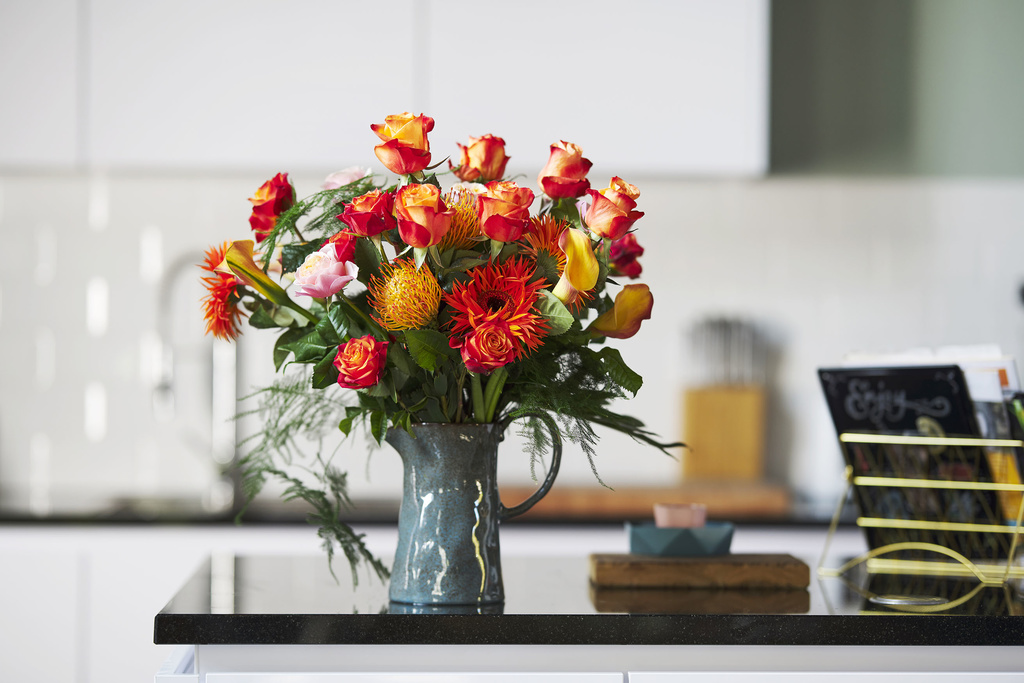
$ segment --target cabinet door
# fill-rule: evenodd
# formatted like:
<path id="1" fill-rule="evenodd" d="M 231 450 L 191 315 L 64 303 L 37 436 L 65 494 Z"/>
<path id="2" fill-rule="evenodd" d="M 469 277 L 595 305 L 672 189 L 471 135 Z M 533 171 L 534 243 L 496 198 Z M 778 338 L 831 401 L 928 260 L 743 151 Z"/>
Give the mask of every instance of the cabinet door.
<path id="1" fill-rule="evenodd" d="M 504 137 L 512 166 L 532 183 L 547 158 L 550 144 L 562 139 L 577 143 L 595 165 L 590 177 L 597 188 L 611 176 L 660 173 L 696 175 L 759 175 L 767 169 L 768 38 L 768 0 L 690 0 L 686 2 L 591 0 L 520 0 L 515 3 L 482 3 L 471 0 L 434 0 L 430 6 L 429 93 L 431 114 L 437 121 L 433 146 L 447 154 L 456 151 L 453 142 L 489 133 Z"/>
<path id="2" fill-rule="evenodd" d="M 6 0 L 0 4 L 0 132 L 0 166 L 69 167 L 76 162 L 78 135 L 78 44 L 77 35 L 78 17 L 76 0 Z"/>
<path id="3" fill-rule="evenodd" d="M 274 0 L 91 0 L 89 16 L 89 89 L 88 124 L 90 161 L 101 166 L 176 168 L 262 168 L 265 173 L 306 168 L 331 170 L 374 161 L 372 149 L 378 140 L 368 127 L 390 113 L 413 108 L 413 0 L 396 0 L 387 4 L 296 0 L 285 3 Z"/>

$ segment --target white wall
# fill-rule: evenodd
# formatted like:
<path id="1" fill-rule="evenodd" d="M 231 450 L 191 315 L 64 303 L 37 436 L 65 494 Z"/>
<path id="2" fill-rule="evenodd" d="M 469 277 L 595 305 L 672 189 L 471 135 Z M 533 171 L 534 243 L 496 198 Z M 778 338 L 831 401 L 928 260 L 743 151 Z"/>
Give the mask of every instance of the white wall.
<path id="1" fill-rule="evenodd" d="M 627 361 L 646 378 L 639 396 L 620 408 L 640 417 L 667 439 L 680 438 L 680 397 L 690 369 L 684 334 L 703 315 L 722 313 L 748 316 L 769 335 L 779 351 L 770 406 L 768 472 L 806 498 L 830 506 L 839 490 L 840 460 L 814 369 L 838 362 L 845 352 L 899 350 L 916 346 L 995 342 L 1019 358 L 1024 357 L 1024 313 L 1016 293 L 1024 277 L 1024 181 L 791 179 L 748 181 L 692 181 L 628 177 L 641 188 L 638 238 L 645 247 L 644 278 L 655 294 L 654 314 L 634 339 L 618 343 Z M 86 496 L 210 496 L 217 469 L 210 457 L 209 342 L 202 337 L 197 268 L 171 269 L 169 265 L 213 243 L 247 235 L 248 198 L 263 175 L 112 175 L 0 176 L 0 229 L 6 248 L 0 251 L 0 468 L 0 487 L 24 506 L 32 493 L 56 510 Z M 603 438 L 597 465 L 611 486 L 662 484 L 678 477 L 678 463 L 613 433 Z M 387 448 L 367 460 L 363 443 L 351 442 L 339 461 L 350 470 L 356 495 L 396 494 L 401 483 L 398 459 Z M 176 354 L 176 410 L 165 417 L 153 404 L 154 367 L 149 350 L 161 320 L 168 323 Z M 242 390 L 273 376 L 269 350 L 274 334 L 249 329 L 240 341 Z M 96 276 L 108 280 L 109 318 L 106 332 L 87 331 L 85 283 Z M 107 428 L 103 438 L 91 442 L 84 433 L 86 386 L 97 383 L 106 388 Z M 147 259 L 156 259 L 165 275 L 175 272 L 171 309 L 159 310 L 160 283 L 138 272 Z M 582 454 L 570 448 L 563 465 L 562 483 L 596 484 Z M 508 444 L 502 467 L 506 481 L 529 482 L 528 465 Z M 300 195 L 315 191 L 322 176 L 306 174 L 295 177 Z M 158 241 L 160 254 L 142 255 Z"/>

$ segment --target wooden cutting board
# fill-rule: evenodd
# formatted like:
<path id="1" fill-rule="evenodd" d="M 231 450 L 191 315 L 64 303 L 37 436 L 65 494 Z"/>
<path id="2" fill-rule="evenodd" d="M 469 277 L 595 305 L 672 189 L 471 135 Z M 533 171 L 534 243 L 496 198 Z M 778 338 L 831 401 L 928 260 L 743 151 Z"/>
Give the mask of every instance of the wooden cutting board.
<path id="1" fill-rule="evenodd" d="M 590 559 L 590 580 L 594 585 L 604 587 L 695 588 L 762 588 L 785 589 L 806 588 L 810 581 L 810 572 L 807 564 L 787 554 L 734 554 L 700 557 L 666 557 L 626 554 L 591 554 Z"/>

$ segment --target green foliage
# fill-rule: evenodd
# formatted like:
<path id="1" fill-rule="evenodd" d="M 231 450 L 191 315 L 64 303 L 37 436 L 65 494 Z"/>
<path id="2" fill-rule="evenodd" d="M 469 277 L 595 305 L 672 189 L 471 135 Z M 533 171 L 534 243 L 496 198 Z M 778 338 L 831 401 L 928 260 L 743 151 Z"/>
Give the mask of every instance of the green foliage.
<path id="1" fill-rule="evenodd" d="M 284 377 L 250 397 L 259 399 L 258 407 L 238 417 L 253 415 L 259 417 L 260 429 L 242 444 L 253 444 L 238 465 L 247 506 L 272 477 L 286 484 L 284 500 L 304 500 L 313 509 L 306 519 L 316 527 L 330 563 L 333 559 L 336 546 L 342 551 L 351 566 L 353 583 L 358 583 L 357 564 L 364 561 L 376 575 L 384 580 L 388 575 L 388 570 L 366 547 L 362 535 L 356 533 L 343 520 L 343 513 L 351 507 L 345 475 L 318 452 L 313 466 L 303 468 L 313 476 L 313 486 L 290 474 L 276 464 L 291 465 L 302 458 L 302 439 L 317 443 L 338 423 L 359 414 L 358 410 L 341 402 L 333 391 L 309 391 L 305 377 Z M 238 518 L 244 514 L 244 507 Z"/>

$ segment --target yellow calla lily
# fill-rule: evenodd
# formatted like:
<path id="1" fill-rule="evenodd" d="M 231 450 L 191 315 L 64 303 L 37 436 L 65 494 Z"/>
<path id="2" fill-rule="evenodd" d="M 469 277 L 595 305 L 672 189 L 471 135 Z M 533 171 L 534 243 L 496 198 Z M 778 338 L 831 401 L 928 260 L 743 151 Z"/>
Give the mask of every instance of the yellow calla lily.
<path id="1" fill-rule="evenodd" d="M 284 289 L 270 278 L 255 261 L 253 256 L 254 242 L 250 240 L 240 240 L 232 242 L 226 251 L 224 261 L 216 270 L 233 274 L 244 284 L 257 291 L 273 303 L 279 306 L 283 306 L 299 313 L 312 322 L 317 322 L 317 318 L 290 299 Z"/>
<path id="2" fill-rule="evenodd" d="M 602 336 L 623 339 L 631 337 L 639 330 L 642 321 L 650 318 L 653 305 L 653 297 L 647 285 L 643 284 L 631 284 L 623 287 L 616 297 L 612 308 L 597 318 L 587 329 L 595 336 Z"/>
<path id="3" fill-rule="evenodd" d="M 590 238 L 586 233 L 574 228 L 564 230 L 559 240 L 559 245 L 566 256 L 566 264 L 560 279 L 552 292 L 563 304 L 569 304 L 575 301 L 581 291 L 587 291 L 596 286 L 600 271 L 598 262 L 594 254 Z"/>

